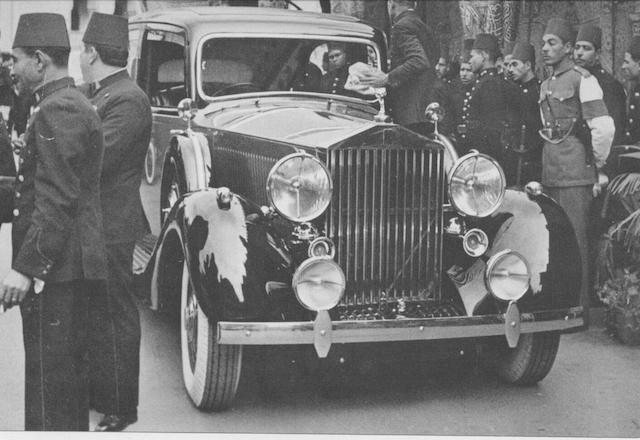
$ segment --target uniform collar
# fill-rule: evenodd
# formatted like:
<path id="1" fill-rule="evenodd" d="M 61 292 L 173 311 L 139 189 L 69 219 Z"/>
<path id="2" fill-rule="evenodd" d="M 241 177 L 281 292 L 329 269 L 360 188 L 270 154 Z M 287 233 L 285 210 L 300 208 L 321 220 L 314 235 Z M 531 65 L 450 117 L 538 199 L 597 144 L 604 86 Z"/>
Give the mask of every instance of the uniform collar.
<path id="1" fill-rule="evenodd" d="M 94 93 L 101 89 L 101 88 L 106 87 L 120 80 L 128 77 L 128 72 L 125 67 L 121 69 L 116 71 L 102 78 L 91 83 L 90 89 L 93 87 Z"/>
<path id="2" fill-rule="evenodd" d="M 42 100 L 59 90 L 67 88 L 74 88 L 75 84 L 74 80 L 70 77 L 64 77 L 59 79 L 50 81 L 38 87 L 33 93 L 34 101 L 35 106 L 39 105 Z"/>
<path id="3" fill-rule="evenodd" d="M 572 70 L 575 65 L 570 59 L 566 59 L 566 61 L 561 62 L 561 64 L 558 68 L 554 68 L 553 73 L 552 71 L 552 76 L 558 76 L 570 70 Z"/>

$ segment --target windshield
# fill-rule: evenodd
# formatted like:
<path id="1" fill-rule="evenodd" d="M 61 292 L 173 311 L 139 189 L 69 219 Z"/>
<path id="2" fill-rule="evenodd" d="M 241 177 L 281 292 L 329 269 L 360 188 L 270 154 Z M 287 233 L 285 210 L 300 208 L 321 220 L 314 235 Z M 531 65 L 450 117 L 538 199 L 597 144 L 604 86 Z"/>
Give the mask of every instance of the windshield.
<path id="1" fill-rule="evenodd" d="M 377 51 L 373 45 L 362 42 L 333 41 L 316 39 L 266 37 L 216 38 L 206 40 L 202 46 L 199 61 L 198 90 L 203 97 L 210 98 L 233 94 L 266 91 L 296 91 L 329 93 L 366 99 L 374 99 L 373 90 L 358 85 L 353 75 L 349 78 L 349 67 L 355 64 L 362 69 L 378 69 L 380 65 Z"/>

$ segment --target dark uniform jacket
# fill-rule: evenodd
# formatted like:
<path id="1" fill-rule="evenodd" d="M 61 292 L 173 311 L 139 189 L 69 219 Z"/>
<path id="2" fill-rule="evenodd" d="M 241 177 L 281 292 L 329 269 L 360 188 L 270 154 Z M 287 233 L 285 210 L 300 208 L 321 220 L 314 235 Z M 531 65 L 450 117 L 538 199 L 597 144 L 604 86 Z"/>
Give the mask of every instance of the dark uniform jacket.
<path id="1" fill-rule="evenodd" d="M 640 143 L 640 84 L 636 84 L 631 91 L 628 97 L 627 115 L 624 131 L 623 144 L 636 144 Z"/>
<path id="2" fill-rule="evenodd" d="M 147 231 L 147 225 L 144 215 L 139 191 L 144 167 L 144 159 L 150 140 L 152 119 L 149 101 L 146 95 L 129 76 L 127 70 L 120 70 L 99 82 L 91 99 L 102 121 L 105 149 L 101 183 L 101 194 L 103 215 L 105 219 L 105 235 L 107 244 L 133 242 Z"/>
<path id="3" fill-rule="evenodd" d="M 466 128 L 466 133 L 461 133 L 462 147 L 463 151 L 473 148 L 494 158 L 504 167 L 505 149 L 517 142 L 520 111 L 520 92 L 514 84 L 505 80 L 503 76 L 497 73 L 497 69 L 492 68 L 481 71 L 471 91 L 471 95 L 464 106 L 462 118 Z"/>
<path id="4" fill-rule="evenodd" d="M 5 222 L 10 222 L 12 219 L 13 193 L 13 184 L 16 174 L 15 166 L 10 138 L 4 121 L 0 115 L 0 223 Z"/>
<path id="5" fill-rule="evenodd" d="M 405 125 L 426 121 L 424 113 L 430 93 L 430 87 L 435 78 L 434 63 L 437 50 L 434 39 L 428 28 L 414 11 L 409 10 L 398 15 L 391 31 L 391 47 L 390 51 L 391 69 L 388 76 L 389 86 L 389 102 L 394 122 Z"/>
<path id="6" fill-rule="evenodd" d="M 457 108 L 457 104 L 461 102 L 462 96 L 461 84 L 459 80 L 446 79 L 442 78 L 436 78 L 434 82 L 428 103 L 435 102 L 439 103 L 445 111 L 445 116 L 443 120 L 439 125 L 439 131 L 444 134 L 448 135 L 453 132 L 460 118 L 459 114 L 461 110 L 461 105 Z"/>
<path id="7" fill-rule="evenodd" d="M 322 76 L 320 83 L 320 91 L 324 93 L 336 94 L 343 95 L 348 95 L 352 94 L 348 91 L 345 91 L 344 86 L 347 80 L 349 72 L 348 71 L 348 67 L 346 65 L 336 70 L 328 72 Z"/>
<path id="8" fill-rule="evenodd" d="M 99 118 L 88 100 L 75 88 L 73 80 L 68 77 L 46 83 L 34 92 L 35 107 L 25 134 L 25 147 L 21 149 L 17 179 L 15 186 L 12 235 L 13 253 L 13 269 L 27 276 L 41 279 L 46 282 L 62 282 L 85 279 L 106 279 L 106 264 L 102 217 L 100 207 L 99 180 L 104 150 Z"/>
<path id="9" fill-rule="evenodd" d="M 603 98 L 609 114 L 612 118 L 615 126 L 615 135 L 613 145 L 618 145 L 624 142 L 626 111 L 626 94 L 623 85 L 618 81 L 599 64 L 586 68 L 590 73 L 596 77 L 603 91 Z"/>
<path id="10" fill-rule="evenodd" d="M 521 156 L 521 176 L 520 183 L 525 184 L 532 180 L 540 181 L 541 173 L 542 139 L 539 134 L 539 130 L 542 126 L 538 102 L 541 82 L 535 77 L 525 83 L 517 83 L 521 93 L 520 116 L 520 131 L 518 134 L 518 147 L 522 142 L 527 151 Z M 509 162 L 517 167 L 518 159 L 518 153 L 514 153 L 510 150 L 509 155 L 510 159 Z M 523 135 L 522 126 L 524 126 L 524 138 Z"/>

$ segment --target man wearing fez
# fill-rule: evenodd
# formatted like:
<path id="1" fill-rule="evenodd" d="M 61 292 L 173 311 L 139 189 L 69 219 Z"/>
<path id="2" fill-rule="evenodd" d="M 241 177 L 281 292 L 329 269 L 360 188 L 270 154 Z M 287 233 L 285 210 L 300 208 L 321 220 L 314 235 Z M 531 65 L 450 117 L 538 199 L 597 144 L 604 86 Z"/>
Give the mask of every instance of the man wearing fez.
<path id="1" fill-rule="evenodd" d="M 544 141 L 542 163 L 542 182 L 546 192 L 563 207 L 573 226 L 581 253 L 582 269 L 581 303 L 585 308 L 585 324 L 588 325 L 588 278 L 589 272 L 587 239 L 588 213 L 593 197 L 597 196 L 607 181 L 606 175 L 601 171 L 609 153 L 615 130 L 613 120 L 608 114 L 603 98 L 603 92 L 596 78 L 572 61 L 573 46 L 575 35 L 570 24 L 563 19 L 555 18 L 549 21 L 544 32 L 542 52 L 544 64 L 551 68 L 551 76 L 542 83 L 539 98 L 543 127 L 540 132 Z"/>
<path id="2" fill-rule="evenodd" d="M 476 73 L 477 78 L 471 90 L 471 94 L 463 108 L 462 125 L 459 129 L 462 151 L 473 148 L 494 158 L 503 166 L 509 184 L 515 183 L 515 169 L 508 169 L 504 166 L 505 154 L 505 149 L 515 142 L 515 137 L 510 134 L 519 127 L 518 119 L 519 111 L 519 93 L 515 85 L 507 81 L 497 71 L 494 64 L 498 51 L 498 43 L 496 37 L 490 34 L 483 33 L 477 35 L 472 48 L 470 62 L 472 70 Z"/>
<path id="3" fill-rule="evenodd" d="M 12 240 L 13 250 L 12 268 L 0 286 L 0 298 L 5 307 L 21 306 L 25 352 L 25 429 L 30 430 L 87 430 L 89 421 L 87 342 L 88 316 L 88 297 L 107 278 L 102 217 L 100 205 L 100 173 L 104 151 L 99 117 L 88 100 L 77 90 L 67 68 L 70 47 L 65 21 L 62 15 L 49 13 L 33 13 L 20 16 L 13 45 L 13 53 L 16 57 L 14 73 L 26 89 L 33 90 L 35 104 L 20 151 L 19 166 L 14 191 Z"/>
<path id="4" fill-rule="evenodd" d="M 403 125 L 420 124 L 427 120 L 424 115 L 432 84 L 435 78 L 435 63 L 437 59 L 437 49 L 434 38 L 429 29 L 414 10 L 415 1 L 401 0 L 388 0 L 389 14 L 393 24 L 390 41 L 390 51 L 391 69 L 388 75 L 381 71 L 369 72 L 360 79 L 362 84 L 378 88 L 387 87 L 389 95 L 389 101 L 394 122 Z"/>
<path id="5" fill-rule="evenodd" d="M 542 127 L 538 103 L 540 87 L 540 82 L 534 73 L 535 59 L 535 49 L 531 44 L 518 42 L 513 48 L 508 65 L 509 76 L 521 90 L 521 103 L 520 107 L 521 123 L 518 146 L 510 151 L 510 163 L 519 168 L 519 184 L 525 184 L 531 180 L 540 181 L 541 166 L 542 141 L 538 132 Z"/>
<path id="6" fill-rule="evenodd" d="M 614 139 L 614 144 L 620 144 L 623 142 L 624 132 L 626 96 L 623 85 L 601 66 L 600 60 L 602 32 L 600 28 L 591 24 L 585 24 L 579 27 L 574 50 L 574 62 L 589 71 L 597 79 L 599 84 L 602 89 L 605 103 L 609 114 L 613 119 L 616 131 Z"/>
<path id="7" fill-rule="evenodd" d="M 623 144 L 640 144 L 640 36 L 634 36 L 624 55 L 624 61 L 622 65 L 622 71 L 625 77 L 630 81 L 631 87 L 628 100 L 627 117 L 624 127 Z"/>
<path id="8" fill-rule="evenodd" d="M 92 295 L 90 303 L 91 330 L 90 335 L 90 370 L 92 407 L 105 415 L 97 426 L 96 431 L 119 431 L 137 420 L 139 376 L 140 324 L 138 311 L 133 296 L 132 258 L 136 240 L 147 232 L 139 190 L 146 151 L 149 145 L 152 121 L 149 101 L 146 95 L 131 79 L 126 69 L 129 43 L 127 18 L 99 13 L 93 13 L 83 37 L 84 48 L 80 55 L 80 65 L 84 81 L 90 85 L 90 99 L 102 120 L 105 150 L 101 178 L 101 200 L 105 226 L 105 235 L 108 265 L 107 295 Z"/>

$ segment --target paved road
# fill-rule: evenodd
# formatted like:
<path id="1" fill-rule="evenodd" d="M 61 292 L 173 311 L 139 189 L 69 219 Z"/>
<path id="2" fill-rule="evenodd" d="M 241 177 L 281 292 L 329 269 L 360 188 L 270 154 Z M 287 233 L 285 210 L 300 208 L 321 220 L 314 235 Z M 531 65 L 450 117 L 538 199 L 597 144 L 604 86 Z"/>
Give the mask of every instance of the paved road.
<path id="1" fill-rule="evenodd" d="M 399 358 L 388 364 L 377 363 L 371 356 L 360 367 L 359 379 L 353 379 L 333 392 L 321 392 L 317 385 L 282 353 L 271 360 L 255 349 L 245 351 L 245 366 L 235 407 L 227 412 L 216 414 L 201 413 L 191 405 L 182 388 L 177 324 L 168 316 L 157 314 L 142 308 L 143 334 L 140 421 L 129 429 L 133 431 L 246 433 L 303 433 L 549 436 L 591 436 L 640 437 L 640 373 L 640 349 L 621 345 L 607 336 L 601 326 L 582 333 L 563 336 L 556 364 L 547 378 L 536 387 L 517 388 L 504 385 L 483 370 L 461 361 L 439 362 L 417 357 Z M 23 426 L 23 356 L 19 312 L 11 310 L 0 317 L 0 378 L 0 430 L 21 430 Z M 0 231 L 0 272 L 4 273 L 8 265 L 8 228 L 4 225 Z M 261 377 L 259 365 L 266 366 L 266 374 Z M 92 413 L 92 423 L 98 421 L 98 414 Z"/>

